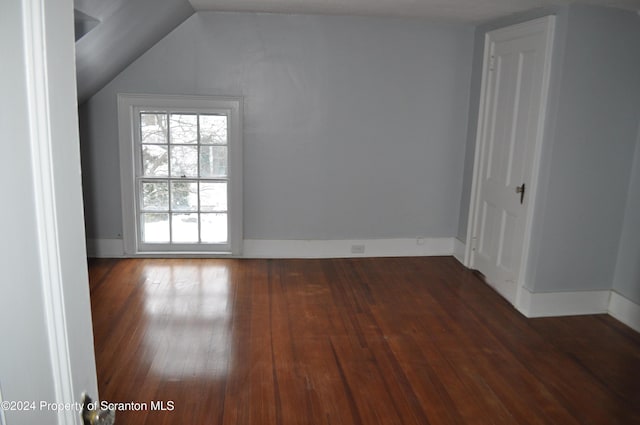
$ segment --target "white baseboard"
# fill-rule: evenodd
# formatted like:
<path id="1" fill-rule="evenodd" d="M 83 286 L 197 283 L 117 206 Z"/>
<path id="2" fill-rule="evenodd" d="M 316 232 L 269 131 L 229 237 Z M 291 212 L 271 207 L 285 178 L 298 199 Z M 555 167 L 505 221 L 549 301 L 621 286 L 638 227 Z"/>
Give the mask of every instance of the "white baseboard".
<path id="1" fill-rule="evenodd" d="M 612 290 L 541 293 L 533 293 L 523 288 L 519 294 L 516 308 L 527 317 L 539 317 L 562 316 L 597 314 L 608 314 L 640 333 L 640 306 L 632 301 Z"/>
<path id="2" fill-rule="evenodd" d="M 562 292 L 534 293 L 523 287 L 519 292 L 517 298 L 516 307 L 521 313 L 527 317 L 540 317 L 561 316 L 582 315 L 607 313 L 609 309 L 610 290 Z"/>
<path id="3" fill-rule="evenodd" d="M 344 258 L 369 257 L 431 256 L 452 255 L 454 248 L 453 238 L 407 238 L 403 239 L 375 239 L 353 240 L 264 240 L 248 239 L 244 241 L 242 258 Z M 353 252 L 353 246 L 365 248 L 363 252 Z"/>
<path id="4" fill-rule="evenodd" d="M 611 291 L 611 296 L 608 311 L 610 315 L 640 333 L 640 306 L 632 301 L 614 291 Z"/>
<path id="5" fill-rule="evenodd" d="M 248 239 L 244 240 L 242 258 L 339 258 L 362 257 L 389 257 L 412 256 L 443 256 L 452 255 L 454 251 L 454 238 L 405 238 L 403 239 L 374 239 L 352 240 L 266 240 Z M 123 240 L 119 239 L 87 239 L 87 252 L 89 257 L 98 258 L 118 258 L 124 256 Z M 354 246 L 364 248 L 364 252 L 351 252 Z"/>
<path id="6" fill-rule="evenodd" d="M 452 255 L 462 263 L 464 259 L 465 244 L 455 238 L 406 238 L 400 239 L 330 240 L 258 240 L 250 239 L 244 240 L 244 248 L 241 258 L 342 258 L 375 257 L 428 256 L 445 256 Z M 640 306 L 612 290 L 539 293 L 533 293 L 523 287 L 517 297 L 516 308 L 527 317 L 541 317 L 579 315 L 608 313 L 613 317 L 640 333 Z M 118 258 L 125 257 L 122 239 L 87 239 L 87 255 L 93 258 Z M 364 245 L 364 253 L 351 253 L 353 245 Z"/>
<path id="7" fill-rule="evenodd" d="M 122 239 L 87 239 L 87 255 L 91 258 L 119 258 L 124 257 L 124 248 Z"/>
<path id="8" fill-rule="evenodd" d="M 465 264 L 464 261 L 466 247 L 465 243 L 456 238 L 454 238 L 454 250 L 453 255 L 460 263 Z"/>

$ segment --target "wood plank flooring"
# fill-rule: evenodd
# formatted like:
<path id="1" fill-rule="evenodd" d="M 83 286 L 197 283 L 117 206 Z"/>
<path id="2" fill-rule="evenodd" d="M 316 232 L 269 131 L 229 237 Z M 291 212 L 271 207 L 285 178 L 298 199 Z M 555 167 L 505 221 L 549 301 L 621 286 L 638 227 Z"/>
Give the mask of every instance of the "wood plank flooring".
<path id="1" fill-rule="evenodd" d="M 640 424 L 640 335 L 606 315 L 560 318 L 526 319 L 452 257 L 309 260 L 156 259 L 91 260 L 89 265 L 97 367 L 101 400 L 146 403 L 146 409 L 117 411 L 117 425 L 160 424 L 281 424 L 285 425 L 310 424 Z M 151 401 L 174 402 L 173 411 L 151 411 Z"/>

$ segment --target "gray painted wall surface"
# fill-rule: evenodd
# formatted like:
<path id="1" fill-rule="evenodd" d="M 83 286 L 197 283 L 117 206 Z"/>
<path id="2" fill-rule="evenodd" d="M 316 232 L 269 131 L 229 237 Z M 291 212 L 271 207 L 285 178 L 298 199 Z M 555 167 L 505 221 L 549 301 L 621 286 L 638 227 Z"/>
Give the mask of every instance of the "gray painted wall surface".
<path id="1" fill-rule="evenodd" d="M 136 61 L 84 105 L 81 111 L 85 198 L 88 236 L 94 238 L 117 238 L 121 232 L 116 96 L 119 92 L 234 95 L 245 96 L 244 208 L 244 237 L 254 239 L 324 239 L 430 237 L 450 237 L 456 234 L 462 180 L 473 38 L 472 27 L 429 23 L 419 20 L 348 17 L 254 14 L 233 14 L 207 12 L 194 15 Z"/>
<path id="2" fill-rule="evenodd" d="M 620 294 L 640 305 L 640 133 L 636 146 L 631 181 L 629 187 L 627 203 L 616 267 L 613 289 Z"/>
<path id="3" fill-rule="evenodd" d="M 536 292 L 611 289 L 612 285 L 629 186 L 631 166 L 637 137 L 640 101 L 640 18 L 634 13 L 597 7 L 579 5 L 570 7 L 565 55 L 559 89 L 559 104 L 549 139 L 545 142 L 546 155 L 542 169 L 543 181 L 539 188 L 540 200 L 536 210 L 527 285 Z"/>

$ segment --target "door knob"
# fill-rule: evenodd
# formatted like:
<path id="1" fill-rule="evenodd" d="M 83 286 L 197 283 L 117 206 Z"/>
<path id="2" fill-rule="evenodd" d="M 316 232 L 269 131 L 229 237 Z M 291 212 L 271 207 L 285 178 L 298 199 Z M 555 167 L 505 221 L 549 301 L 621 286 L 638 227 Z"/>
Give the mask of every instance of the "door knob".
<path id="1" fill-rule="evenodd" d="M 526 187 L 524 182 L 521 186 L 517 186 L 515 189 L 516 193 L 520 194 L 520 203 L 523 204 L 524 196 Z"/>
<path id="2" fill-rule="evenodd" d="M 84 395 L 82 417 L 84 425 L 113 425 L 115 421 L 115 410 L 105 410 L 101 409 L 98 402 L 92 402 L 92 399 L 86 394 Z"/>

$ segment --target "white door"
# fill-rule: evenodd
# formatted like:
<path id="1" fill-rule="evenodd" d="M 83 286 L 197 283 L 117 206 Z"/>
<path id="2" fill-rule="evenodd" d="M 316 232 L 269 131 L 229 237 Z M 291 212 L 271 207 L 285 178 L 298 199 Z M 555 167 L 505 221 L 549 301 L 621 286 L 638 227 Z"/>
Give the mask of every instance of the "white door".
<path id="1" fill-rule="evenodd" d="M 509 301 L 514 304 L 521 279 L 521 271 L 528 238 L 527 231 L 534 190 L 537 159 L 542 135 L 550 66 L 554 21 L 554 17 L 547 17 L 489 32 L 486 37 L 485 54 L 481 107 L 476 154 L 471 242 L 472 251 L 470 265 L 485 275 L 487 282 Z"/>
<path id="2" fill-rule="evenodd" d="M 0 156 L 0 178 L 4 184 L 0 212 L 0 270 L 0 322 L 2 326 L 2 340 L 0 344 L 0 402 L 0 423 L 10 425 L 51 424 L 78 425 L 82 423 L 76 402 L 80 402 L 85 391 L 97 398 L 97 390 L 84 233 L 74 62 L 73 0 L 20 0 L 0 2 L 0 54 L 3 59 L 0 83 L 0 128 L 2 152 Z"/>

